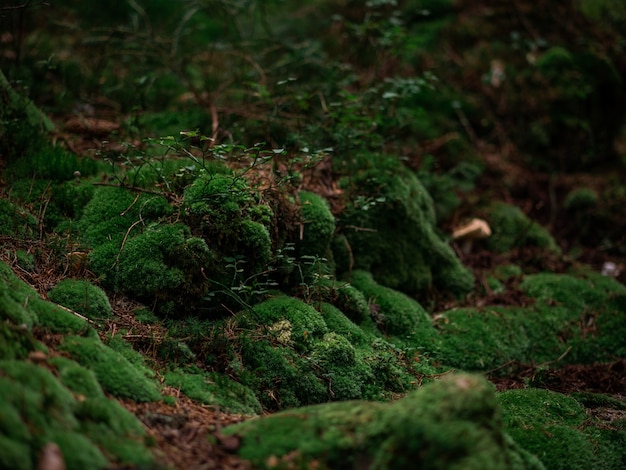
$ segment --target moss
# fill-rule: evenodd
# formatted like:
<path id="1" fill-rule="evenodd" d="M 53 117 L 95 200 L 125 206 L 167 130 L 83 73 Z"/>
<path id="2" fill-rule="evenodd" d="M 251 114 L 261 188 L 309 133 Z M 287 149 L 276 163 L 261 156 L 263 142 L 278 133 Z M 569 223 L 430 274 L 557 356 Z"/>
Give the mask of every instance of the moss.
<path id="1" fill-rule="evenodd" d="M 566 210 L 571 211 L 583 211 L 594 208 L 598 202 L 598 194 L 592 189 L 582 187 L 584 188 L 578 188 L 573 190 L 568 193 L 563 203 Z"/>
<path id="2" fill-rule="evenodd" d="M 188 373 L 181 370 L 175 370 L 165 374 L 165 383 L 179 389 L 189 397 L 204 404 L 213 405 L 222 410 L 237 414 L 252 415 L 260 414 L 262 410 L 261 405 L 251 390 L 247 387 L 234 381 L 225 375 L 217 373 Z"/>
<path id="3" fill-rule="evenodd" d="M 314 403 L 321 403 L 328 400 L 328 388 L 326 383 L 316 375 L 312 363 L 289 347 L 273 344 L 266 340 L 245 335 L 239 338 L 240 356 L 246 372 L 241 374 L 241 382 L 252 389 L 265 409 L 272 410 L 296 407 Z"/>
<path id="4" fill-rule="evenodd" d="M 121 334 L 107 337 L 105 340 L 106 345 L 114 351 L 122 356 L 147 378 L 152 379 L 155 377 L 156 373 L 149 367 L 147 357 L 134 349 L 130 343 L 125 340 Z"/>
<path id="5" fill-rule="evenodd" d="M 523 448 L 534 454 L 550 469 L 574 469 L 597 468 L 616 469 L 623 468 L 626 456 L 623 445 L 626 440 L 626 432 L 602 429 L 588 417 L 583 406 L 574 399 L 551 391 L 536 389 L 524 389 L 512 390 L 499 394 L 498 399 L 504 410 L 504 420 L 507 431 Z"/>
<path id="6" fill-rule="evenodd" d="M 111 317 L 113 313 L 109 300 L 105 292 L 100 288 L 87 281 L 71 279 L 65 279 L 58 283 L 53 289 L 48 292 L 48 298 L 52 301 L 69 308 L 91 319 L 101 319 Z"/>
<path id="7" fill-rule="evenodd" d="M 103 397 L 89 397 L 78 405 L 76 414 L 80 421 L 80 431 L 91 437 L 92 441 L 101 447 L 108 458 L 122 464 L 134 466 L 152 464 L 154 459 L 144 444 L 144 440 L 146 433 L 141 423 L 138 419 L 115 400 L 111 400 Z"/>
<path id="8" fill-rule="evenodd" d="M 80 433 L 71 431 L 56 430 L 46 436 L 46 441 L 56 443 L 59 447 L 64 458 L 67 470 L 96 470 L 109 468 L 109 463 L 100 450 L 86 437 Z"/>
<path id="9" fill-rule="evenodd" d="M 18 249 L 15 254 L 16 260 L 19 267 L 28 272 L 34 272 L 36 264 L 35 263 L 35 259 L 34 255 L 22 249 Z"/>
<path id="10" fill-rule="evenodd" d="M 16 205 L 4 198 L 0 198 L 0 235 L 28 237 L 33 236 L 37 233 L 37 219 L 25 209 Z"/>
<path id="11" fill-rule="evenodd" d="M 426 294 L 432 286 L 453 295 L 465 294 L 473 288 L 473 278 L 470 272 L 462 266 L 452 250 L 435 232 L 435 217 L 432 199 L 414 174 L 402 166 L 398 161 L 377 156 L 375 167 L 358 174 L 350 181 L 349 194 L 354 203 L 348 206 L 339 218 L 338 224 L 349 245 L 355 269 L 370 271 L 379 284 L 411 294 Z M 350 266 L 345 265 L 346 256 L 337 252 L 338 271 L 348 272 Z M 333 248 L 341 248 L 341 244 L 335 242 Z"/>
<path id="12" fill-rule="evenodd" d="M 0 435 L 0 468 L 4 469 L 19 470 L 30 470 L 34 468 L 31 455 L 31 450 L 29 446 L 21 442 L 9 438 L 3 435 Z"/>
<path id="13" fill-rule="evenodd" d="M 486 246 L 491 250 L 496 252 L 503 253 L 517 247 L 536 247 L 557 253 L 561 253 L 559 247 L 547 230 L 537 223 L 528 218 L 519 208 L 500 202 L 495 202 L 487 210 L 487 218 L 490 223 L 492 234 L 486 241 Z"/>
<path id="14" fill-rule="evenodd" d="M 105 346 L 97 339 L 68 336 L 62 342 L 58 349 L 68 352 L 72 358 L 95 373 L 102 388 L 116 397 L 129 399 L 139 402 L 157 401 L 160 395 L 154 382 L 148 379 L 120 354 Z"/>
<path id="15" fill-rule="evenodd" d="M 597 361 L 612 360 L 616 357 L 623 357 L 626 353 L 626 346 L 623 339 L 626 334 L 626 287 L 610 277 L 591 272 L 585 272 L 575 277 L 571 275 L 543 273 L 525 277 L 519 288 L 538 300 L 538 307 L 544 316 L 552 311 L 560 309 L 568 312 L 568 317 L 572 323 L 572 331 L 566 337 L 572 348 L 565 360 L 569 362 L 591 363 Z"/>
<path id="16" fill-rule="evenodd" d="M 191 236 L 189 228 L 183 224 L 165 225 L 149 225 L 143 232 L 127 240 L 123 249 L 103 247 L 93 252 L 94 269 L 105 276 L 106 283 L 116 290 L 128 293 L 146 302 L 156 303 L 158 313 L 168 313 L 168 306 L 171 302 L 177 307 L 184 305 L 192 308 L 199 303 L 208 290 L 208 282 L 203 273 L 203 268 L 211 266 L 214 256 L 204 240 Z"/>
<path id="17" fill-rule="evenodd" d="M 290 297 L 276 297 L 263 302 L 254 307 L 254 319 L 267 326 L 267 333 L 279 341 L 282 335 L 285 339 L 285 343 L 292 345 L 298 351 L 304 352 L 310 350 L 314 338 L 321 338 L 328 330 L 322 315 L 310 306 L 298 299 Z M 252 319 L 247 313 L 247 319 L 242 319 L 244 324 Z"/>
<path id="18" fill-rule="evenodd" d="M 76 427 L 77 423 L 73 413 L 75 408 L 75 401 L 72 393 L 62 386 L 50 371 L 26 362 L 14 361 L 0 361 L 0 370 L 4 371 L 0 379 L 3 383 L 0 389 L 0 401 L 10 403 L 19 413 L 22 420 L 27 426 L 28 434 L 45 434 L 51 429 L 72 429 Z M 23 434 L 22 427 L 8 430 L 8 437 L 15 438 Z"/>
<path id="19" fill-rule="evenodd" d="M 257 468 L 269 468 L 268 458 L 286 467 L 288 462 L 297 468 L 305 468 L 308 462 L 315 461 L 320 468 L 360 468 L 364 466 L 380 469 L 427 467 L 432 468 L 460 469 L 543 468 L 538 461 L 516 446 L 503 432 L 501 416 L 492 386 L 480 377 L 458 375 L 436 382 L 395 402 L 384 404 L 356 401 L 320 405 L 282 412 L 260 419 L 248 421 L 225 429 L 225 434 L 236 434 L 241 437 L 240 456 L 251 461 Z"/>
<path id="20" fill-rule="evenodd" d="M 352 344 L 345 337 L 332 332 L 325 335 L 320 341 L 316 342 L 310 357 L 313 362 L 324 370 L 324 377 L 328 379 L 329 394 L 333 400 L 337 401 L 355 399 L 363 397 L 366 384 L 373 379 L 370 367 L 365 363 Z"/>
<path id="21" fill-rule="evenodd" d="M 69 333 L 85 335 L 96 335 L 96 332 L 89 325 L 86 321 L 67 311 L 49 302 L 47 302 L 38 297 L 29 300 L 29 309 L 36 315 L 37 321 L 37 325 L 55 333 Z"/>
<path id="22" fill-rule="evenodd" d="M 85 208 L 78 225 L 84 240 L 88 245 L 97 249 L 103 245 L 115 241 L 119 249 L 123 239 L 138 233 L 143 225 L 171 213 L 171 208 L 164 197 L 144 194 L 137 195 L 126 189 L 114 187 L 99 187 Z M 136 224 L 139 220 L 143 224 Z"/>
<path id="23" fill-rule="evenodd" d="M 378 284 L 369 273 L 361 271 L 354 271 L 350 280 L 353 285 L 362 292 L 368 300 L 372 313 L 372 317 L 382 332 L 396 337 L 419 346 L 426 346 L 431 343 L 435 335 L 431 320 L 426 312 L 419 303 L 402 293 Z"/>
<path id="24" fill-rule="evenodd" d="M 325 257 L 330 244 L 331 239 L 335 230 L 335 219 L 330 210 L 328 202 L 322 197 L 314 193 L 304 191 L 299 193 L 302 213 L 302 222 L 304 227 L 302 240 L 298 244 L 299 256 L 320 257 Z"/>
<path id="25" fill-rule="evenodd" d="M 321 306 L 321 313 L 329 331 L 344 336 L 351 344 L 358 345 L 363 345 L 367 344 L 372 340 L 371 336 L 367 334 L 338 309 L 332 305 L 324 302 Z"/>
<path id="26" fill-rule="evenodd" d="M 55 366 L 59 374 L 59 378 L 62 383 L 73 392 L 89 398 L 105 396 L 94 372 L 84 367 L 69 359 L 59 356 L 50 359 L 49 362 Z"/>
<path id="27" fill-rule="evenodd" d="M 328 300 L 350 319 L 357 324 L 360 324 L 370 318 L 370 308 L 366 298 L 365 297 L 362 292 L 351 285 L 346 283 L 346 284 L 340 286 L 335 289 L 335 297 Z"/>
<path id="28" fill-rule="evenodd" d="M 25 359 L 29 353 L 37 348 L 38 342 L 34 339 L 29 331 L 14 324 L 9 322 L 2 321 L 0 324 L 0 359 Z"/>

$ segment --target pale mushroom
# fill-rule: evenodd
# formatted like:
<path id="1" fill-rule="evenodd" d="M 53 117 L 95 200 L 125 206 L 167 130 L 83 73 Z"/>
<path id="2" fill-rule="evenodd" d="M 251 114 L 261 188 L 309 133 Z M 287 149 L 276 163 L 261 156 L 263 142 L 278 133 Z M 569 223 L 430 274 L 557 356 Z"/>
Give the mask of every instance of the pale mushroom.
<path id="1" fill-rule="evenodd" d="M 491 230 L 487 222 L 481 219 L 475 218 L 453 230 L 452 239 L 458 242 L 462 242 L 461 247 L 462 252 L 466 254 L 471 252 L 472 245 L 475 240 L 487 238 L 491 235 Z"/>

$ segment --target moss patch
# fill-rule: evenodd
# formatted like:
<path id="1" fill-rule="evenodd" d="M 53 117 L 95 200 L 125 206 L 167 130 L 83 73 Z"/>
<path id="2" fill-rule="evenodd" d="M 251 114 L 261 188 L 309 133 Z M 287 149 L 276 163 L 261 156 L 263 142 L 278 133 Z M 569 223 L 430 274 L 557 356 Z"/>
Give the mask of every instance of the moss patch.
<path id="1" fill-rule="evenodd" d="M 504 410 L 504 420 L 506 429 L 521 447 L 537 456 L 548 469 L 585 469 L 590 468 L 621 469 L 626 461 L 626 453 L 624 445 L 626 441 L 626 431 L 602 429 L 598 423 L 588 417 L 583 406 L 575 399 L 551 391 L 536 389 L 512 390 L 499 394 L 498 399 Z"/>
<path id="2" fill-rule="evenodd" d="M 221 410 L 237 414 L 254 415 L 262 413 L 262 407 L 252 391 L 247 387 L 234 381 L 223 374 L 215 373 L 204 373 L 200 371 L 190 373 L 180 370 L 175 370 L 165 374 L 165 383 L 173 387 L 178 388 L 189 397 L 204 404 L 213 405 Z"/>
<path id="3" fill-rule="evenodd" d="M 69 308 L 91 319 L 101 319 L 111 317 L 113 313 L 109 300 L 105 292 L 87 281 L 72 279 L 65 279 L 55 286 L 48 294 L 48 298 L 54 302 Z"/>
<path id="4" fill-rule="evenodd" d="M 356 401 L 307 407 L 278 414 L 228 427 L 224 432 L 241 436 L 242 442 L 238 453 L 260 468 L 290 464 L 303 466 L 315 460 L 321 468 L 358 468 L 365 466 L 382 469 L 409 468 L 427 465 L 431 468 L 495 469 L 499 468 L 542 469 L 540 462 L 518 447 L 504 434 L 500 412 L 492 386 L 482 378 L 460 374 L 432 384 L 398 401 L 388 404 L 371 403 Z"/>
<path id="5" fill-rule="evenodd" d="M 379 284 L 411 294 L 425 294 L 432 286 L 451 294 L 463 294 L 473 289 L 473 278 L 470 272 L 462 266 L 452 250 L 435 232 L 435 217 L 432 199 L 414 174 L 402 166 L 397 160 L 381 157 L 371 158 L 377 162 L 377 167 L 362 171 L 344 184 L 349 187 L 353 203 L 347 207 L 340 217 L 338 224 L 352 252 L 345 255 L 345 244 L 336 243 L 332 246 L 337 250 L 338 271 L 348 272 L 350 267 L 345 261 L 353 258 L 354 268 L 371 272 Z"/>
<path id="6" fill-rule="evenodd" d="M 138 402 L 155 401 L 159 399 L 160 395 L 154 382 L 148 379 L 121 355 L 103 344 L 97 339 L 67 336 L 58 348 L 69 353 L 78 362 L 93 371 L 104 390 L 119 398 L 127 398 Z"/>

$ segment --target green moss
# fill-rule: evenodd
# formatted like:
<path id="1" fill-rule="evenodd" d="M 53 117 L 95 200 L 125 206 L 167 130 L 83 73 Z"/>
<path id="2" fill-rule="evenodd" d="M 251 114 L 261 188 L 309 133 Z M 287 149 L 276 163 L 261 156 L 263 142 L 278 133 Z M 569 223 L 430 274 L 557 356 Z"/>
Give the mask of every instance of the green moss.
<path id="1" fill-rule="evenodd" d="M 206 267 L 211 266 L 213 255 L 204 240 L 191 236 L 189 228 L 182 224 L 166 225 L 149 225 L 143 232 L 129 239 L 121 249 L 110 245 L 94 251 L 92 258 L 95 270 L 104 275 L 107 284 L 116 290 L 128 293 L 144 301 L 157 304 L 157 310 L 161 313 L 170 313 L 170 302 L 177 306 L 185 305 L 191 307 L 199 302 L 208 289 L 208 282 L 202 271 Z"/>
<path id="2" fill-rule="evenodd" d="M 239 338 L 240 357 L 246 372 L 241 374 L 241 380 L 243 384 L 251 388 L 265 409 L 272 410 L 302 406 L 308 404 L 324 402 L 328 400 L 328 387 L 326 382 L 316 375 L 313 365 L 310 361 L 296 353 L 293 349 L 275 342 L 281 341 L 280 332 L 274 331 L 273 334 L 279 334 L 274 343 L 258 337 L 245 335 Z"/>
<path id="3" fill-rule="evenodd" d="M 31 272 L 35 271 L 35 258 L 33 254 L 21 249 L 18 249 L 15 254 L 17 262 L 20 268 L 26 271 Z"/>
<path id="4" fill-rule="evenodd" d="M 322 315 L 310 306 L 298 299 L 290 297 L 276 297 L 254 306 L 254 318 L 267 327 L 266 332 L 280 343 L 291 345 L 297 350 L 302 352 L 310 350 L 314 338 L 321 338 L 328 330 Z M 244 324 L 251 319 L 249 317 Z"/>
<path id="5" fill-rule="evenodd" d="M 361 324 L 365 321 L 370 319 L 370 308 L 366 298 L 365 297 L 362 292 L 348 283 L 341 285 L 335 289 L 335 297 L 328 300 L 351 320 L 357 324 Z"/>
<path id="6" fill-rule="evenodd" d="M 9 438 L 3 435 L 0 435 L 0 468 L 4 469 L 19 470 L 30 470 L 34 468 L 31 455 L 31 450 L 29 446 L 21 442 Z"/>
<path id="7" fill-rule="evenodd" d="M 63 387 L 50 371 L 26 362 L 5 360 L 0 362 L 0 368 L 3 372 L 0 390 L 0 402 L 10 403 L 18 412 L 22 420 L 27 426 L 28 434 L 44 434 L 53 429 L 73 429 L 78 425 L 74 416 L 75 402 L 74 398 L 70 391 Z M 20 426 L 15 429 L 9 429 L 8 437 L 16 438 L 23 437 L 24 429 Z"/>
<path id="8" fill-rule="evenodd" d="M 48 298 L 52 301 L 69 308 L 91 319 L 101 319 L 111 317 L 113 313 L 109 300 L 105 292 L 100 288 L 87 281 L 71 279 L 65 279 L 58 283 L 53 289 L 48 292 Z"/>
<path id="9" fill-rule="evenodd" d="M 126 189 L 114 187 L 99 187 L 84 209 L 83 214 L 78 224 L 79 229 L 85 242 L 98 250 L 102 245 L 116 241 L 118 249 L 124 237 L 130 237 L 138 233 L 146 223 L 171 213 L 171 208 L 164 197 L 151 195 L 143 193 L 138 196 Z M 143 224 L 138 224 L 139 220 Z"/>
<path id="10" fill-rule="evenodd" d="M 25 359 L 30 351 L 36 350 L 38 343 L 29 331 L 10 322 L 2 321 L 0 324 L 0 359 Z"/>
<path id="11" fill-rule="evenodd" d="M 49 302 L 43 300 L 37 296 L 29 301 L 29 309 L 36 315 L 37 321 L 37 325 L 47 329 L 52 332 L 57 333 L 67 333 L 93 335 L 97 334 L 89 325 L 86 321 L 67 311 Z"/>
<path id="12" fill-rule="evenodd" d="M 328 202 L 322 197 L 314 193 L 304 191 L 299 193 L 299 197 L 301 202 L 302 220 L 304 227 L 302 240 L 298 243 L 299 256 L 323 257 L 326 256 L 335 228 L 335 219 L 330 209 Z"/>
<path id="13" fill-rule="evenodd" d="M 346 259 L 352 259 L 354 268 L 372 272 L 377 282 L 385 286 L 411 294 L 425 294 L 433 286 L 452 295 L 465 294 L 473 288 L 473 278 L 470 272 L 462 266 L 452 250 L 435 232 L 435 217 L 432 199 L 414 174 L 402 166 L 398 161 L 381 157 L 371 158 L 377 166 L 357 174 L 344 185 L 350 184 L 349 190 L 350 198 L 354 203 L 348 206 L 340 217 L 338 224 L 350 247 L 350 252 L 347 256 L 339 251 L 336 256 L 338 272 L 349 272 L 350 266 L 345 264 Z M 333 248 L 342 251 L 341 243 L 334 242 Z"/>
<path id="14" fill-rule="evenodd" d="M 78 405 L 76 414 L 80 421 L 80 430 L 90 437 L 94 443 L 101 447 L 108 458 L 126 465 L 135 466 L 153 464 L 154 458 L 144 444 L 145 431 L 140 421 L 131 413 L 116 401 L 108 399 L 104 397 L 89 397 Z"/>
<path id="15" fill-rule="evenodd" d="M 251 461 L 255 467 L 268 468 L 267 458 L 271 456 L 282 465 L 289 463 L 297 468 L 305 468 L 308 462 L 316 461 L 320 468 L 359 468 L 364 465 L 379 469 L 414 468 L 425 466 L 437 469 L 460 469 L 543 468 L 538 461 L 515 445 L 503 432 L 501 416 L 492 386 L 480 377 L 460 375 L 450 377 L 425 387 L 401 400 L 386 404 L 357 401 L 320 405 L 282 412 L 261 419 L 253 420 L 226 428 L 224 433 L 241 435 L 240 456 Z"/>
<path id="16" fill-rule="evenodd" d="M 626 347 L 623 340 L 626 334 L 626 287 L 610 277 L 591 272 L 586 272 L 577 276 L 543 273 L 526 277 L 519 287 L 528 294 L 538 299 L 539 304 L 537 308 L 545 315 L 554 310 L 561 309 L 567 311 L 572 325 L 573 332 L 566 336 L 572 349 L 565 360 L 569 362 L 591 363 L 595 361 L 609 360 L 626 355 Z"/>
<path id="17" fill-rule="evenodd" d="M 492 230 L 492 235 L 486 240 L 486 244 L 489 249 L 500 253 L 507 252 L 514 248 L 527 246 L 540 248 L 557 253 L 561 253 L 559 247 L 548 231 L 537 223 L 529 219 L 519 208 L 500 202 L 496 202 L 489 207 L 487 216 Z"/>
<path id="18" fill-rule="evenodd" d="M 582 187 L 584 188 L 578 188 L 573 190 L 568 193 L 563 203 L 564 207 L 569 211 L 583 211 L 594 208 L 598 202 L 598 194 L 592 189 Z"/>
<path id="19" fill-rule="evenodd" d="M 431 343 L 435 336 L 435 331 L 429 316 L 419 303 L 402 293 L 378 284 L 369 273 L 361 271 L 353 271 L 350 281 L 353 285 L 362 292 L 368 300 L 372 313 L 371 315 L 381 332 L 401 339 L 415 345 L 424 347 Z"/>
<path id="20" fill-rule="evenodd" d="M 498 396 L 499 401 L 504 410 L 504 420 L 506 429 L 520 446 L 537 456 L 548 469 L 578 469 L 595 468 L 618 469 L 623 468 L 626 456 L 623 445 L 626 440 L 626 433 L 622 431 L 602 429 L 586 414 L 583 406 L 574 399 L 551 391 L 535 389 L 505 391 Z"/>
<path id="21" fill-rule="evenodd" d="M 88 438 L 78 432 L 58 430 L 47 435 L 47 441 L 56 443 L 59 447 L 64 458 L 67 470 L 96 470 L 109 468 L 109 463 L 97 446 L 92 443 Z"/>
<path id="22" fill-rule="evenodd" d="M 181 370 L 165 373 L 165 383 L 182 391 L 187 396 L 204 404 L 217 406 L 221 410 L 237 414 L 254 415 L 262 413 L 262 407 L 252 391 L 247 387 L 234 381 L 225 375 L 217 373 L 187 373 Z"/>
<path id="23" fill-rule="evenodd" d="M 364 345 L 369 343 L 373 338 L 367 334 L 338 309 L 332 305 L 324 302 L 321 306 L 321 313 L 329 331 L 336 333 L 346 338 L 351 344 L 358 345 Z"/>
<path id="24" fill-rule="evenodd" d="M 37 232 L 37 221 L 33 215 L 25 209 L 16 205 L 4 198 L 0 198 L 0 235 L 29 237 L 34 236 Z"/>
<path id="25" fill-rule="evenodd" d="M 67 336 L 62 342 L 58 349 L 68 352 L 72 358 L 95 373 L 100 384 L 104 390 L 119 398 L 125 398 L 140 402 L 155 401 L 159 399 L 160 395 L 154 382 L 150 381 L 125 358 L 100 342 L 96 339 Z"/>
<path id="26" fill-rule="evenodd" d="M 49 362 L 56 366 L 60 380 L 64 385 L 75 393 L 79 394 L 85 397 L 105 397 L 94 372 L 82 366 L 71 360 L 64 357 L 59 356 L 51 358 Z"/>

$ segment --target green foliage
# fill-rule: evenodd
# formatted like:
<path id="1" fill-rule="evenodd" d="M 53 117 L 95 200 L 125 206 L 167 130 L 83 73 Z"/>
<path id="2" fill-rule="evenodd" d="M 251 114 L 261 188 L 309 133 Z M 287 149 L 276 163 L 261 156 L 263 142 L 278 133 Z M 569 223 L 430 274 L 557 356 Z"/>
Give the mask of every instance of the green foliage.
<path id="1" fill-rule="evenodd" d="M 66 336 L 59 348 L 71 355 L 73 359 L 94 372 L 100 384 L 104 390 L 116 397 L 130 399 L 140 402 L 156 401 L 161 397 L 154 382 L 148 379 L 120 354 L 105 346 L 97 339 Z"/>
<path id="2" fill-rule="evenodd" d="M 473 278 L 470 272 L 462 266 L 452 250 L 435 232 L 435 217 L 432 199 L 413 173 L 404 168 L 399 162 L 388 157 L 372 156 L 371 160 L 375 168 L 367 169 L 349 180 L 349 191 L 354 202 L 340 216 L 338 225 L 350 246 L 355 268 L 371 272 L 379 284 L 411 294 L 424 294 L 432 287 L 456 295 L 467 293 L 473 286 Z M 337 265 L 338 272 L 349 271 L 349 266 Z M 340 253 L 335 257 L 338 263 L 347 257 Z M 333 247 L 341 249 L 341 244 L 335 243 Z"/>
<path id="3" fill-rule="evenodd" d="M 73 392 L 90 398 L 101 397 L 105 397 L 94 372 L 84 367 L 69 359 L 62 357 L 53 357 L 50 362 L 56 367 L 59 374 L 60 381 Z"/>
<path id="4" fill-rule="evenodd" d="M 320 405 L 293 410 L 228 427 L 225 433 L 239 435 L 242 439 L 238 454 L 260 468 L 267 468 L 267 458 L 271 455 L 281 463 L 304 467 L 308 462 L 317 461 L 322 468 L 356 468 L 363 462 L 371 462 L 372 468 L 385 469 L 427 466 L 438 469 L 494 469 L 499 468 L 542 469 L 541 463 L 507 438 L 503 430 L 500 412 L 492 386 L 481 377 L 457 375 L 434 383 L 399 400 L 388 404 L 369 403 L 358 401 Z"/>
<path id="5" fill-rule="evenodd" d="M 492 231 L 492 235 L 486 240 L 486 244 L 489 249 L 496 252 L 501 253 L 507 252 L 514 248 L 527 246 L 541 248 L 556 253 L 560 253 L 560 249 L 556 242 L 547 230 L 537 223 L 528 218 L 519 208 L 500 202 L 494 202 L 487 210 L 487 218 L 490 224 Z"/>
<path id="6" fill-rule="evenodd" d="M 48 298 L 52 301 L 69 308 L 91 319 L 103 319 L 111 317 L 113 313 L 109 300 L 105 292 L 100 288 L 87 281 L 74 279 L 66 279 L 58 283 L 53 289 L 48 292 Z"/>

